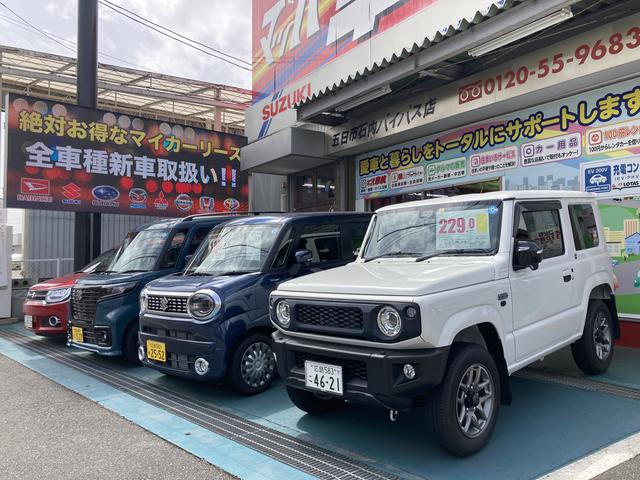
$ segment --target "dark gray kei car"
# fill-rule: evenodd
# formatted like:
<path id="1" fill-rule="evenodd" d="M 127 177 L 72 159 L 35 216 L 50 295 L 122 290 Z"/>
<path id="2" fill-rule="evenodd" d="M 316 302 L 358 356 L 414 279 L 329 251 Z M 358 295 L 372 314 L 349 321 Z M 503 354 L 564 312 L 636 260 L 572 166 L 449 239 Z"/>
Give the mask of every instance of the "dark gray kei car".
<path id="1" fill-rule="evenodd" d="M 282 282 L 294 277 L 343 265 L 354 260 L 354 252 L 360 247 L 370 220 L 370 213 L 297 213 L 244 218 L 228 222 L 213 229 L 196 252 L 184 272 L 171 275 L 150 282 L 141 294 L 139 357 L 144 365 L 168 374 L 217 383 L 227 380 L 236 391 L 246 395 L 260 393 L 268 388 L 276 375 L 275 361 L 270 336 L 273 330 L 269 317 L 269 294 Z"/>

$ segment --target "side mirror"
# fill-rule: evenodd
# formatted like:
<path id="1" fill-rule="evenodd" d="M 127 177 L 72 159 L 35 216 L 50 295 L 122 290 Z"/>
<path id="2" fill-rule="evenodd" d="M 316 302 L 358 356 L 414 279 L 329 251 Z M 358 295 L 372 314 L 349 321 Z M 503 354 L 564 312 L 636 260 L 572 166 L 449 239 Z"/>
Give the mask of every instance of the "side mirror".
<path id="1" fill-rule="evenodd" d="M 515 243 L 513 265 L 514 270 L 519 270 L 527 268 L 531 268 L 532 270 L 536 270 L 543 259 L 543 249 L 537 242 L 529 240 L 516 240 Z"/>
<path id="2" fill-rule="evenodd" d="M 298 264 L 306 264 L 311 263 L 313 256 L 312 252 L 308 250 L 304 249 L 306 250 L 299 250 L 295 252 L 295 262 Z"/>

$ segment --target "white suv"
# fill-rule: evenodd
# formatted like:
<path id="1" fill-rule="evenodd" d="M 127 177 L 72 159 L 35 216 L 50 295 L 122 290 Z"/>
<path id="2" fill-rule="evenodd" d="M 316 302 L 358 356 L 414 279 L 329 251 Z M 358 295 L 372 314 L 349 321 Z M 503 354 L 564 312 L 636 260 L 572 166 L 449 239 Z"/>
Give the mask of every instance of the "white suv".
<path id="1" fill-rule="evenodd" d="M 613 340 L 620 335 L 614 297 L 614 274 L 606 247 L 595 196 L 577 192 L 539 191 L 513 192 L 507 191 L 407 203 L 379 209 L 373 218 L 358 259 L 349 265 L 287 281 L 270 295 L 271 320 L 278 329 L 273 336 L 279 372 L 295 405 L 311 414 L 329 413 L 347 401 L 389 408 L 392 418 L 424 396 L 426 422 L 445 449 L 462 457 L 478 451 L 486 444 L 495 426 L 500 403 L 511 403 L 510 374 L 549 354 L 570 344 L 576 364 L 587 374 L 603 373 L 613 357 Z"/>

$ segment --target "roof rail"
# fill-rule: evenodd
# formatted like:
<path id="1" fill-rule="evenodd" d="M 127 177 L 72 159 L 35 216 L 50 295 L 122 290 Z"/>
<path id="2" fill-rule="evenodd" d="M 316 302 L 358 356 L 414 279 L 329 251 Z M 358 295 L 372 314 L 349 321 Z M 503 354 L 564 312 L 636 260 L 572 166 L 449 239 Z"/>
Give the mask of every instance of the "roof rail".
<path id="1" fill-rule="evenodd" d="M 257 215 L 274 214 L 282 214 L 287 212 L 277 211 L 250 211 L 246 212 L 225 212 L 207 213 L 195 214 L 187 216 L 182 218 L 182 220 L 190 220 L 196 218 L 210 217 L 229 216 Z"/>

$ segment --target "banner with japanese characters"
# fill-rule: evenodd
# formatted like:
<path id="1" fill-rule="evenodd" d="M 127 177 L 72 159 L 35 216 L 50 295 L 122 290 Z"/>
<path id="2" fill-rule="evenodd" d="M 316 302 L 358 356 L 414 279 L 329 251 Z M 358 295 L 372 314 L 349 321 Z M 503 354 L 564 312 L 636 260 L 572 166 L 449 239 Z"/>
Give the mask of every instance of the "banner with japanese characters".
<path id="1" fill-rule="evenodd" d="M 475 124 L 438 135 L 425 137 L 356 157 L 357 195 L 361 198 L 383 197 L 502 178 L 504 188 L 512 190 L 543 189 L 585 190 L 609 198 L 624 196 L 640 195 L 640 122 L 636 118 L 640 110 L 640 79 L 635 79 Z M 398 178 L 405 170 L 411 173 L 412 182 L 390 182 L 387 178 Z M 371 188 L 373 178 L 376 188 Z"/>
<path id="2" fill-rule="evenodd" d="M 247 211 L 248 206 L 248 176 L 240 171 L 240 148 L 246 144 L 245 137 L 233 135 L 52 101 L 10 94 L 7 98 L 8 124 L 6 152 L 7 160 L 6 207 L 164 216 L 183 216 L 198 213 Z"/>

